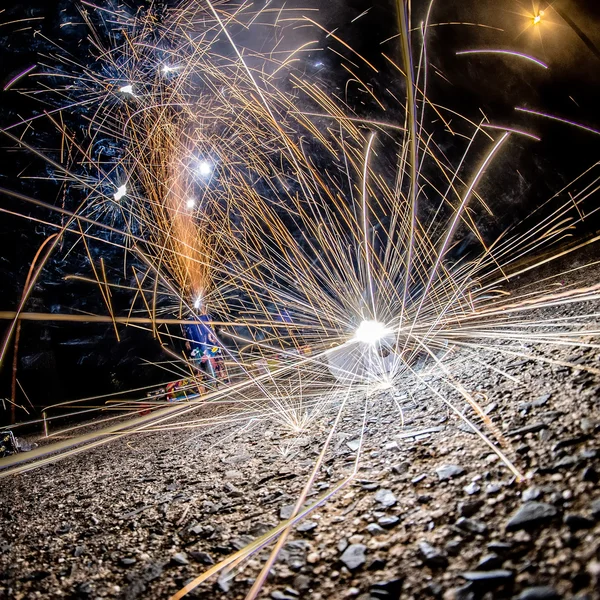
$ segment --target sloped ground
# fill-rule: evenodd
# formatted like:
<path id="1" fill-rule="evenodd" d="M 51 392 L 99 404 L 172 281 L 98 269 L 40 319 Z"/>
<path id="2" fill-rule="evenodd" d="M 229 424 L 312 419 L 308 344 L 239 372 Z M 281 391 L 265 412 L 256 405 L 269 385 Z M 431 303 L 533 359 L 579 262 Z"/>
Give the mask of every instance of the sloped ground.
<path id="1" fill-rule="evenodd" d="M 520 385 L 472 365 L 461 374 L 467 388 L 480 394 L 481 404 L 512 446 L 506 450 L 529 479 L 519 484 L 497 457 L 425 388 L 389 391 L 370 398 L 367 428 L 358 478 L 296 526 L 261 596 L 277 599 L 400 598 L 600 598 L 600 495 L 597 484 L 600 467 L 600 377 L 584 372 L 496 355 L 493 363 L 524 382 Z M 186 429 L 131 436 L 89 452 L 2 482 L 0 552 L 0 591 L 6 598 L 166 598 L 192 578 L 282 521 L 300 493 L 328 431 L 329 417 L 293 443 L 289 434 L 269 423 L 254 423 L 245 428 L 230 426 L 207 432 Z M 351 472 L 365 404 L 359 398 L 345 417 L 318 479 L 311 502 Z M 244 563 L 229 577 L 215 577 L 192 593 L 190 597 L 243 599 L 262 563 L 265 552 Z M 553 358 L 598 367 L 597 350 L 555 350 Z M 392 393 L 404 408 L 404 429 Z"/>

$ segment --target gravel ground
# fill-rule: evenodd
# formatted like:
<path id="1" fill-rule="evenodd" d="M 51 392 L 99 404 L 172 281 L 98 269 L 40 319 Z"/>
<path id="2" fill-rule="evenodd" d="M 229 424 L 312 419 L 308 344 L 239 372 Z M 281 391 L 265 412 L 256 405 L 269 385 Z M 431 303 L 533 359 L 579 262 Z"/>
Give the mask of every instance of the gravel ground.
<path id="1" fill-rule="evenodd" d="M 350 484 L 296 525 L 260 597 L 276 599 L 512 598 L 600 598 L 600 442 L 600 377 L 581 370 L 498 355 L 493 356 L 494 367 L 507 370 L 520 384 L 466 362 L 454 368 L 464 386 L 476 394 L 485 411 L 507 442 L 506 452 L 528 477 L 520 484 L 494 453 L 424 386 L 381 392 L 369 398 L 368 421 L 358 475 Z M 177 430 L 131 436 L 49 466 L 2 481 L 0 551 L 0 594 L 7 598 L 167 598 L 189 580 L 286 519 L 311 470 L 331 422 L 330 418 L 317 421 L 308 434 L 296 438 L 267 422 L 243 428 L 229 426 L 203 433 Z M 356 455 L 364 405 L 358 398 L 337 432 L 309 501 L 321 496 L 351 472 Z M 267 554 L 263 550 L 228 576 L 214 577 L 191 593 L 190 598 L 243 599 Z M 596 349 L 551 349 L 551 358 L 598 367 L 600 354 Z M 422 374 L 436 390 L 440 384 L 424 370 Z M 403 406 L 404 428 L 396 405 Z"/>

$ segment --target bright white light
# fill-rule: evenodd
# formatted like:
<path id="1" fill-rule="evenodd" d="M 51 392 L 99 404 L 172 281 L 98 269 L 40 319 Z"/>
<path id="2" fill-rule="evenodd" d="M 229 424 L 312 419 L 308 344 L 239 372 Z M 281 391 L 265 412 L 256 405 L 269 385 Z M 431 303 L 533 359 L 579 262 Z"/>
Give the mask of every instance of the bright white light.
<path id="1" fill-rule="evenodd" d="M 200 175 L 204 177 L 208 177 L 212 173 L 213 167 L 211 163 L 207 161 L 203 160 L 205 161 L 202 161 L 198 164 L 197 171 Z"/>
<path id="2" fill-rule="evenodd" d="M 121 200 L 127 193 L 127 188 L 126 184 L 122 184 L 117 190 L 114 194 L 114 200 L 117 201 Z"/>
<path id="3" fill-rule="evenodd" d="M 133 87 L 132 85 L 125 85 L 119 89 L 120 92 L 134 96 Z"/>
<path id="4" fill-rule="evenodd" d="M 178 71 L 181 67 L 177 66 L 175 66 L 163 65 L 162 70 L 163 73 L 165 74 L 169 74 L 169 73 Z"/>
<path id="5" fill-rule="evenodd" d="M 374 345 L 388 334 L 391 332 L 384 324 L 374 320 L 363 320 L 355 333 L 355 340 L 362 343 Z"/>
<path id="6" fill-rule="evenodd" d="M 193 209 L 195 205 L 195 201 L 193 198 L 189 198 L 186 203 L 186 207 L 189 209 Z"/>
<path id="7" fill-rule="evenodd" d="M 193 305 L 196 310 L 199 310 L 202 304 L 202 297 L 203 296 L 199 295 L 198 296 L 195 300 Z"/>

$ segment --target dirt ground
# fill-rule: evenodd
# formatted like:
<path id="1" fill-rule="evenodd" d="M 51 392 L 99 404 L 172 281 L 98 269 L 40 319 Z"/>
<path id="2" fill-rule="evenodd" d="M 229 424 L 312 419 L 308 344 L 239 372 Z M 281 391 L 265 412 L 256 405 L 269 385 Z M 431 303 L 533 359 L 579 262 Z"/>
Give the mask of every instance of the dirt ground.
<path id="1" fill-rule="evenodd" d="M 498 354 L 488 358 L 497 369 L 506 370 L 516 382 L 467 361 L 454 372 L 477 399 L 506 442 L 505 452 L 527 477 L 521 483 L 481 440 L 425 386 L 382 391 L 369 397 L 365 435 L 357 477 L 294 527 L 260 597 L 285 599 L 514 598 L 600 598 L 600 439 L 600 376 L 578 369 Z M 8 598 L 167 598 L 191 579 L 287 519 L 315 463 L 332 421 L 331 415 L 314 423 L 309 432 L 294 436 L 268 421 L 226 425 L 208 430 L 180 429 L 133 435 L 31 472 L 2 479 L 0 550 L 0 596 Z M 346 411 L 308 501 L 310 505 L 352 472 L 364 414 L 364 398 L 357 397 Z M 211 599 L 243 599 L 268 554 L 264 549 L 228 574 L 215 575 L 189 596 Z M 599 350 L 562 348 L 547 351 L 552 360 L 599 367 Z M 444 391 L 438 380 L 423 373 L 431 388 Z M 536 353 L 535 347 L 524 345 L 523 352 Z M 580 306 L 561 310 L 576 315 Z"/>

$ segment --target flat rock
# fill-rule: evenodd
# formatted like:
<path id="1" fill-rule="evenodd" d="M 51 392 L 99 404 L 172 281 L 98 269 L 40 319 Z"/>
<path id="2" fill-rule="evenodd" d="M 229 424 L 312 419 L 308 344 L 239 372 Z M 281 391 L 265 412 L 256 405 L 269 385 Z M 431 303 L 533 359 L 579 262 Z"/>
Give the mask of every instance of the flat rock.
<path id="1" fill-rule="evenodd" d="M 546 523 L 556 517 L 557 513 L 557 509 L 553 506 L 549 504 L 541 502 L 532 502 L 526 503 L 513 514 L 506 526 L 506 530 L 514 530 L 525 529 Z"/>
<path id="2" fill-rule="evenodd" d="M 188 565 L 189 561 L 185 553 L 177 553 L 171 557 L 171 563 L 175 565 Z"/>
<path id="3" fill-rule="evenodd" d="M 396 504 L 397 500 L 395 496 L 391 490 L 385 489 L 380 489 L 375 495 L 375 500 L 379 503 L 388 508 L 393 506 Z"/>
<path id="4" fill-rule="evenodd" d="M 548 428 L 546 424 L 542 422 L 536 422 L 517 429 L 512 430 L 505 434 L 508 437 L 513 437 L 523 435 L 530 433 L 534 433 L 542 430 L 543 429 Z"/>
<path id="5" fill-rule="evenodd" d="M 464 531 L 471 533 L 480 535 L 484 535 L 488 530 L 486 525 L 482 522 L 470 519 L 464 517 L 460 517 L 456 523 L 456 527 Z"/>
<path id="6" fill-rule="evenodd" d="M 296 528 L 297 531 L 307 533 L 312 531 L 317 528 L 318 524 L 316 522 L 312 521 L 302 521 Z"/>
<path id="7" fill-rule="evenodd" d="M 463 475 L 465 471 L 463 468 L 457 465 L 444 465 L 436 469 L 436 473 L 440 481 L 445 481 Z"/>
<path id="8" fill-rule="evenodd" d="M 370 534 L 375 535 L 379 535 L 385 532 L 385 531 L 379 524 L 375 523 L 372 523 L 368 524 L 366 529 Z"/>
<path id="9" fill-rule="evenodd" d="M 458 506 L 458 510 L 460 515 L 467 518 L 472 516 L 481 509 L 484 504 L 483 500 L 467 500 L 469 501 L 460 502 Z"/>
<path id="10" fill-rule="evenodd" d="M 362 544 L 350 544 L 340 557 L 341 562 L 351 571 L 356 570 L 364 565 L 366 561 L 365 553 L 367 549 L 366 545 Z"/>
<path id="11" fill-rule="evenodd" d="M 347 442 L 346 445 L 350 450 L 354 452 L 357 451 L 360 446 L 360 441 L 359 439 L 355 439 Z"/>
<path id="12" fill-rule="evenodd" d="M 477 565 L 474 570 L 477 571 L 487 571 L 499 569 L 501 568 L 504 561 L 498 555 L 494 553 L 490 553 L 482 557 Z"/>
<path id="13" fill-rule="evenodd" d="M 461 573 L 461 577 L 472 583 L 476 584 L 479 588 L 483 587 L 490 589 L 513 581 L 514 577 L 514 573 L 512 571 L 501 569 L 486 571 L 474 571 Z"/>
<path id="14" fill-rule="evenodd" d="M 392 516 L 384 516 L 379 518 L 377 522 L 380 526 L 385 528 L 389 528 L 393 527 L 399 523 L 400 519 L 400 518 L 394 515 L 390 515 Z"/>
<path id="15" fill-rule="evenodd" d="M 555 589 L 549 586 L 535 586 L 524 589 L 517 598 L 517 600 L 559 600 L 561 596 L 557 592 Z"/>

